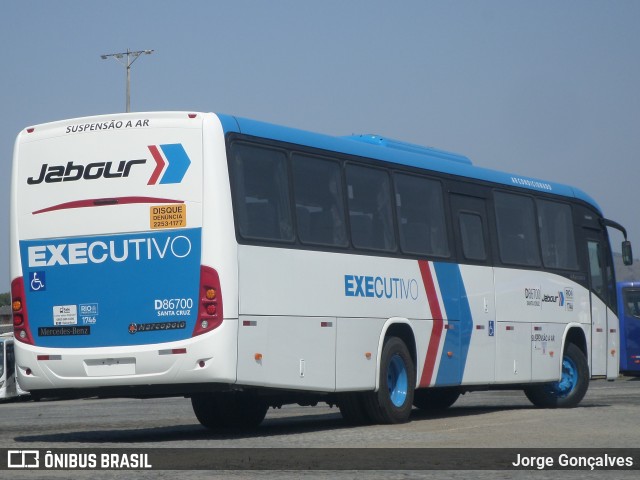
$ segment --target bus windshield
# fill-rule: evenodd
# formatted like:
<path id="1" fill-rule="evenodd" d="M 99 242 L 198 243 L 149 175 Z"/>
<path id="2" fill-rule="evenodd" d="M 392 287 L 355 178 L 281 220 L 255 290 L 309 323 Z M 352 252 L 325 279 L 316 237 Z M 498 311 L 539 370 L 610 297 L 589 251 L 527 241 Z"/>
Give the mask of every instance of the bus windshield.
<path id="1" fill-rule="evenodd" d="M 640 288 L 636 289 L 632 289 L 624 289 L 624 311 L 625 315 L 632 316 L 640 319 Z"/>

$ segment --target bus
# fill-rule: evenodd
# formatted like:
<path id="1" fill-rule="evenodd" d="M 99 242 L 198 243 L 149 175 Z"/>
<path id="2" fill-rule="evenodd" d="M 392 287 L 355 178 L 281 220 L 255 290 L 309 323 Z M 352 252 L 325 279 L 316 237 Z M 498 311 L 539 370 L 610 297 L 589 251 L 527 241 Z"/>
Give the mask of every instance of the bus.
<path id="1" fill-rule="evenodd" d="M 413 409 L 445 409 L 465 392 L 481 389 L 521 389 L 537 407 L 573 407 L 583 399 L 591 378 L 615 379 L 619 372 L 619 338 L 614 271 L 607 227 L 624 232 L 623 257 L 630 262 L 632 250 L 623 226 L 605 218 L 595 201 L 575 187 L 476 167 L 466 156 L 369 134 L 334 137 L 232 116 L 211 113 L 153 112 L 88 117 L 32 126 L 18 133 L 13 158 L 10 236 L 13 316 L 19 382 L 35 397 L 188 397 L 199 422 L 207 428 L 256 427 L 270 408 L 288 404 L 337 406 L 347 421 L 357 424 L 407 422 Z"/>
<path id="2" fill-rule="evenodd" d="M 15 364 L 14 349 L 13 334 L 0 334 L 0 401 L 16 397 L 18 392 L 15 374 Z"/>
<path id="3" fill-rule="evenodd" d="M 16 373 L 16 369 L 13 332 L 8 333 L 0 333 L 0 401 L 19 397 L 24 398 L 28 398 L 28 392 L 22 389 L 17 380 Z"/>
<path id="4" fill-rule="evenodd" d="M 626 282 L 618 282 L 617 286 L 618 300 L 618 312 L 619 316 L 621 341 L 620 348 L 620 372 L 626 375 L 635 376 L 640 375 L 640 282 L 636 281 L 630 281 Z"/>

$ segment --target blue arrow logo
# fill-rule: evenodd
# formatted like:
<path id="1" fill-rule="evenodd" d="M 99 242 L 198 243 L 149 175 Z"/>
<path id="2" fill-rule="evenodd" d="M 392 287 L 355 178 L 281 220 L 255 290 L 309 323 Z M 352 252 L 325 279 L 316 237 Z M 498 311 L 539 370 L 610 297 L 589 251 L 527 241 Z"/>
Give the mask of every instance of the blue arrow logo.
<path id="1" fill-rule="evenodd" d="M 159 145 L 168 163 L 166 170 L 159 183 L 163 184 L 180 183 L 189 167 L 191 162 L 182 144 L 167 144 L 163 145 Z"/>

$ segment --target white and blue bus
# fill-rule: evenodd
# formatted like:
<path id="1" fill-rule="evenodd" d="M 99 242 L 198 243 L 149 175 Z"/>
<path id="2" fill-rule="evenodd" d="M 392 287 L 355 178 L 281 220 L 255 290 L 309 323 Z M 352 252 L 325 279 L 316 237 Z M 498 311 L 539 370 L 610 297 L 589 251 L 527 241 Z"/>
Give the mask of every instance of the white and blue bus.
<path id="1" fill-rule="evenodd" d="M 464 392 L 480 389 L 522 389 L 536 406 L 570 407 L 580 403 L 592 378 L 615 379 L 618 375 L 619 338 L 614 273 L 607 227 L 624 228 L 604 218 L 597 204 L 583 192 L 565 185 L 475 167 L 467 157 L 371 135 L 332 137 L 229 116 L 209 113 L 125 113 L 37 125 L 20 132 L 15 146 L 11 201 L 11 286 L 19 382 L 36 397 L 128 396 L 139 397 L 182 395 L 190 398 L 198 420 L 209 428 L 259 425 L 270 406 L 324 402 L 338 406 L 346 419 L 355 423 L 395 423 L 407 421 L 413 406 L 423 409 L 447 408 Z M 625 232 L 624 258 L 632 258 Z"/>

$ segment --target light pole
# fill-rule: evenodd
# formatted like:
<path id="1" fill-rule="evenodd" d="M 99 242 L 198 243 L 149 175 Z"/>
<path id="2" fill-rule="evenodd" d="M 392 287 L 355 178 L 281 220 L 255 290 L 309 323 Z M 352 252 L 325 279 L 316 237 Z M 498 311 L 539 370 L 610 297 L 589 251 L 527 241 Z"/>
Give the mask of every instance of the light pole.
<path id="1" fill-rule="evenodd" d="M 110 57 L 115 59 L 120 63 L 125 66 L 126 70 L 126 112 L 130 112 L 130 70 L 133 63 L 137 60 L 140 55 L 144 54 L 149 55 L 155 50 L 130 51 L 128 48 L 126 52 L 100 55 L 103 60 L 104 60 Z M 123 59 L 126 55 L 126 61 Z"/>

